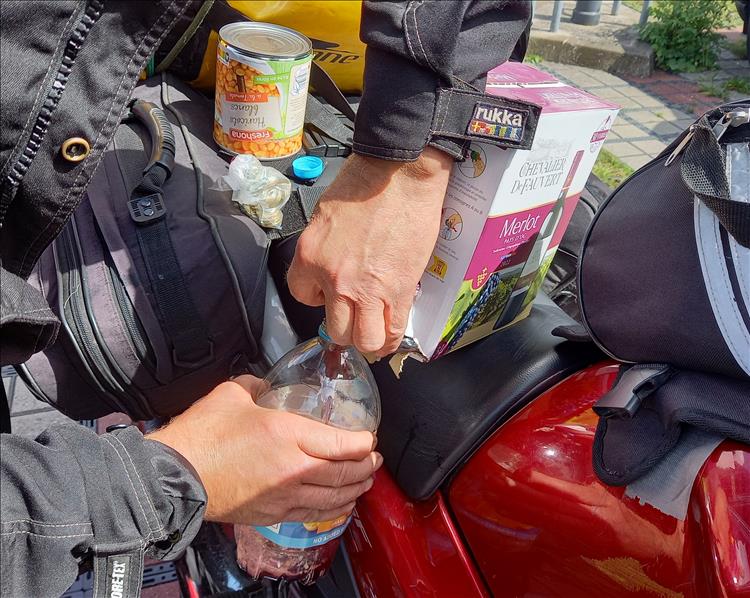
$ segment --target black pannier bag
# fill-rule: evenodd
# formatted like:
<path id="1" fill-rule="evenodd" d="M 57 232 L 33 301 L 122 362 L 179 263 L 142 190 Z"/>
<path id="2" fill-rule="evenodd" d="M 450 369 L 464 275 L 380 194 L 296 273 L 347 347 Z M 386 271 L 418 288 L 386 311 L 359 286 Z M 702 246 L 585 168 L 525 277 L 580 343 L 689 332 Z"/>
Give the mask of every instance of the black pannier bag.
<path id="1" fill-rule="evenodd" d="M 589 335 L 605 353 L 624 363 L 618 384 L 595 408 L 601 417 L 594 449 L 594 466 L 600 478 L 611 484 L 626 484 L 643 475 L 677 444 L 682 428 L 687 425 L 750 444 L 750 99 L 718 107 L 704 115 L 659 156 L 636 172 L 603 202 L 583 240 L 577 282 L 581 315 Z"/>
<path id="2" fill-rule="evenodd" d="M 218 180 L 227 172 L 228 164 L 217 153 L 212 137 L 212 102 L 171 77 L 153 78 L 136 88 L 130 116 L 119 127 L 88 188 L 87 195 L 55 242 L 44 252 L 28 282 L 40 289 L 63 324 L 56 343 L 18 368 L 34 393 L 74 419 L 93 418 L 122 411 L 137 420 L 173 416 L 229 376 L 246 370 L 259 354 L 258 344 L 262 331 L 268 237 L 261 228 L 231 205 L 228 192 L 219 190 Z"/>

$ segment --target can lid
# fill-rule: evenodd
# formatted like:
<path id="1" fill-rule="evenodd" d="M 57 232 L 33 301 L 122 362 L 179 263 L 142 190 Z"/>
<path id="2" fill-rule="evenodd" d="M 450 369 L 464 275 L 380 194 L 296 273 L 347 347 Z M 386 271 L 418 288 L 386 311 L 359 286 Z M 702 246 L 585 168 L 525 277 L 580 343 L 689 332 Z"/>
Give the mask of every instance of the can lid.
<path id="1" fill-rule="evenodd" d="M 291 60 L 304 57 L 310 54 L 312 50 L 312 43 L 307 37 L 298 32 L 288 28 L 273 24 L 256 22 L 240 22 L 224 25 L 219 32 L 220 38 L 243 53 L 269 59 L 284 59 Z"/>
<path id="2" fill-rule="evenodd" d="M 295 159 L 292 163 L 292 169 L 295 177 L 302 180 L 310 180 L 318 178 L 322 173 L 324 169 L 324 162 L 320 157 L 314 156 L 303 156 Z"/>

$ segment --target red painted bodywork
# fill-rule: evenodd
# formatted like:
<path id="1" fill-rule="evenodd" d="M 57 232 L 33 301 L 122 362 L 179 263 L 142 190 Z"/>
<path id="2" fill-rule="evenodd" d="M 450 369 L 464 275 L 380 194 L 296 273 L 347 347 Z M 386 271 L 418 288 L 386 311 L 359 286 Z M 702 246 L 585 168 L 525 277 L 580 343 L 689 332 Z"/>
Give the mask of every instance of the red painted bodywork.
<path id="1" fill-rule="evenodd" d="M 576 374 L 538 398 L 497 431 L 465 466 L 450 487 L 448 502 L 491 591 L 497 596 L 654 596 L 695 598 L 750 595 L 750 448 L 726 441 L 709 457 L 694 486 L 686 522 L 624 496 L 624 489 L 603 485 L 593 473 L 591 462 L 592 445 L 597 419 L 590 407 L 612 386 L 618 367 L 614 365 L 598 365 Z"/>
<path id="2" fill-rule="evenodd" d="M 592 443 L 597 419 L 590 407 L 612 386 L 618 368 L 613 364 L 600 364 L 576 374 L 536 399 L 497 431 L 466 464 L 448 488 L 447 497 L 439 492 L 427 502 L 410 502 L 386 472 L 379 473 L 372 491 L 361 499 L 345 540 L 359 588 L 364 598 L 400 596 L 468 597 L 481 596 L 605 596 L 682 597 L 689 598 L 750 596 L 750 448 L 726 441 L 707 460 L 693 488 L 687 520 L 680 521 L 624 495 L 624 488 L 607 487 L 596 478 L 591 465 Z"/>
<path id="3" fill-rule="evenodd" d="M 465 598 L 488 597 L 487 592 L 457 532 L 440 493 L 423 502 L 411 502 L 397 486 L 387 472 L 380 470 L 372 490 L 360 498 L 345 537 L 345 542 L 362 598 L 415 597 L 458 597 Z"/>

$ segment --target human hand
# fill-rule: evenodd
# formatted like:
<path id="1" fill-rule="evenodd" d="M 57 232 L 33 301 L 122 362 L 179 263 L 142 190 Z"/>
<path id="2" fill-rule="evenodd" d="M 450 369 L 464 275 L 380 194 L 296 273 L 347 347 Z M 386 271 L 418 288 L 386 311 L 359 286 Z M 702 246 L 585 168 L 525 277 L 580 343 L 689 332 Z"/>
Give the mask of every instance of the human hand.
<path id="1" fill-rule="evenodd" d="M 321 199 L 313 219 L 300 237 L 288 276 L 289 289 L 296 299 L 308 305 L 325 305 L 327 332 L 335 343 L 346 345 L 354 345 L 361 351 L 387 355 L 397 349 L 403 336 L 418 283 L 431 255 L 439 230 L 441 209 L 453 159 L 442 151 L 427 146 L 417 162 L 395 162 L 354 154 L 349 158 L 341 172 Z"/>
<path id="2" fill-rule="evenodd" d="M 382 457 L 374 451 L 374 436 L 369 432 L 352 432 L 339 429 L 294 414 L 258 407 L 253 400 L 263 389 L 262 380 L 246 375 L 220 385 L 164 427 L 146 436 L 176 450 L 190 462 L 199 475 L 208 495 L 206 520 L 257 525 L 269 525 L 284 521 L 329 521 L 352 511 L 357 497 L 372 487 L 372 477 L 382 463 Z"/>

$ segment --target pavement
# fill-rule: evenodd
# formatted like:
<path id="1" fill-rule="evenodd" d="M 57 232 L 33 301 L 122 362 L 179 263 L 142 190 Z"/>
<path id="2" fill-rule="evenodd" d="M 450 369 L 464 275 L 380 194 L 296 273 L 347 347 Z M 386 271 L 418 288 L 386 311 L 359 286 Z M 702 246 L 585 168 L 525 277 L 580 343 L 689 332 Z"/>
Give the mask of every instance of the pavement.
<path id="1" fill-rule="evenodd" d="M 635 169 L 642 166 L 658 154 L 686 128 L 695 121 L 694 115 L 666 98 L 642 89 L 636 84 L 610 73 L 595 69 L 544 61 L 536 66 L 553 74 L 560 80 L 575 86 L 601 98 L 609 100 L 620 106 L 621 110 L 605 142 L 604 148 Z M 670 75 L 676 79 L 682 81 L 678 76 Z M 714 104 L 722 102 L 718 99 Z"/>

